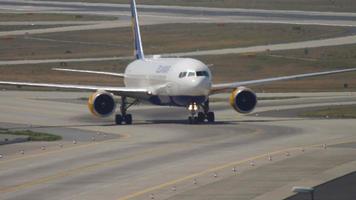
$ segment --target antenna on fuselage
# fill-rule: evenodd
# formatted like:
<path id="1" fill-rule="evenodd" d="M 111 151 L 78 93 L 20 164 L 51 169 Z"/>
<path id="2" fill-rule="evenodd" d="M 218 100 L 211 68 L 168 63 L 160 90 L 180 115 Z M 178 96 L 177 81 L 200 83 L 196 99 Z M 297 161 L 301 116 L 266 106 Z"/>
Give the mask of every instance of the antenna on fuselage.
<path id="1" fill-rule="evenodd" d="M 140 29 L 138 18 L 136 2 L 135 0 L 131 0 L 131 6 L 132 22 L 132 26 L 134 37 L 134 54 L 137 60 L 138 59 L 144 59 L 144 54 L 142 44 Z"/>

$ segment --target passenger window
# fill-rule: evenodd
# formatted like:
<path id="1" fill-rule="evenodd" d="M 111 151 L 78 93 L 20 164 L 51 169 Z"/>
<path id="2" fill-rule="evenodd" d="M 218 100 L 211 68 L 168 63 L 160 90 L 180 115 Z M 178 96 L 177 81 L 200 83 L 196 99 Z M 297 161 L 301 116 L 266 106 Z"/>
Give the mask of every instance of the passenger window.
<path id="1" fill-rule="evenodd" d="M 195 72 L 189 72 L 188 74 L 188 78 L 189 77 L 195 76 Z"/>

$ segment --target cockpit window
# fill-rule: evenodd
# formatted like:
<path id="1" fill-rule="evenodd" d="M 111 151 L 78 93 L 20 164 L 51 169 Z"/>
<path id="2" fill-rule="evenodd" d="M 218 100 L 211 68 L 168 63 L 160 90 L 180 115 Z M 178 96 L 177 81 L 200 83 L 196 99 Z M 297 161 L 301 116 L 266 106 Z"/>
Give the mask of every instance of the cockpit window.
<path id="1" fill-rule="evenodd" d="M 195 72 L 189 72 L 188 74 L 188 78 L 189 77 L 195 76 Z"/>
<path id="2" fill-rule="evenodd" d="M 186 77 L 187 73 L 188 72 L 182 72 L 179 74 L 179 78 L 183 78 Z"/>
<path id="3" fill-rule="evenodd" d="M 209 77 L 209 73 L 206 71 L 197 71 L 196 74 L 198 76 L 202 76 Z"/>
<path id="4" fill-rule="evenodd" d="M 188 72 L 190 71 L 186 72 L 180 72 L 179 74 L 179 78 L 183 78 L 188 76 L 189 77 L 193 77 L 198 76 L 198 77 L 200 76 L 209 77 L 209 75 L 208 71 L 198 71 L 196 72 L 192 71 Z"/>

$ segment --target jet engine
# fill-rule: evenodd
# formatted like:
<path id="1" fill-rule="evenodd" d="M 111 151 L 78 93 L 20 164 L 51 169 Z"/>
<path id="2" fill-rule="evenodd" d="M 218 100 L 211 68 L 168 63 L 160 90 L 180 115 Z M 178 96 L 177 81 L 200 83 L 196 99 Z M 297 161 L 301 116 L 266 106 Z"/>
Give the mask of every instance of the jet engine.
<path id="1" fill-rule="evenodd" d="M 115 111 L 116 107 L 116 103 L 114 99 L 114 95 L 108 92 L 102 91 L 98 91 L 90 96 L 88 102 L 88 107 L 92 114 L 99 117 L 107 117 L 109 116 Z"/>
<path id="2" fill-rule="evenodd" d="M 230 97 L 230 103 L 231 105 L 237 112 L 245 114 L 252 112 L 257 104 L 257 99 L 256 95 L 251 89 L 243 87 L 239 87 L 233 91 Z"/>

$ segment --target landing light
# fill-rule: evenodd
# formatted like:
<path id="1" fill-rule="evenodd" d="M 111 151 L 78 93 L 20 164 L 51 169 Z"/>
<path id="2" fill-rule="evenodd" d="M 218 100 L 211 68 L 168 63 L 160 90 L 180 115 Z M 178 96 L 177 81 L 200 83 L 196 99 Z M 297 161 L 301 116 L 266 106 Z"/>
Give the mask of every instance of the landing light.
<path id="1" fill-rule="evenodd" d="M 199 109 L 197 103 L 193 103 L 189 105 L 188 110 L 191 111 L 197 111 Z"/>

